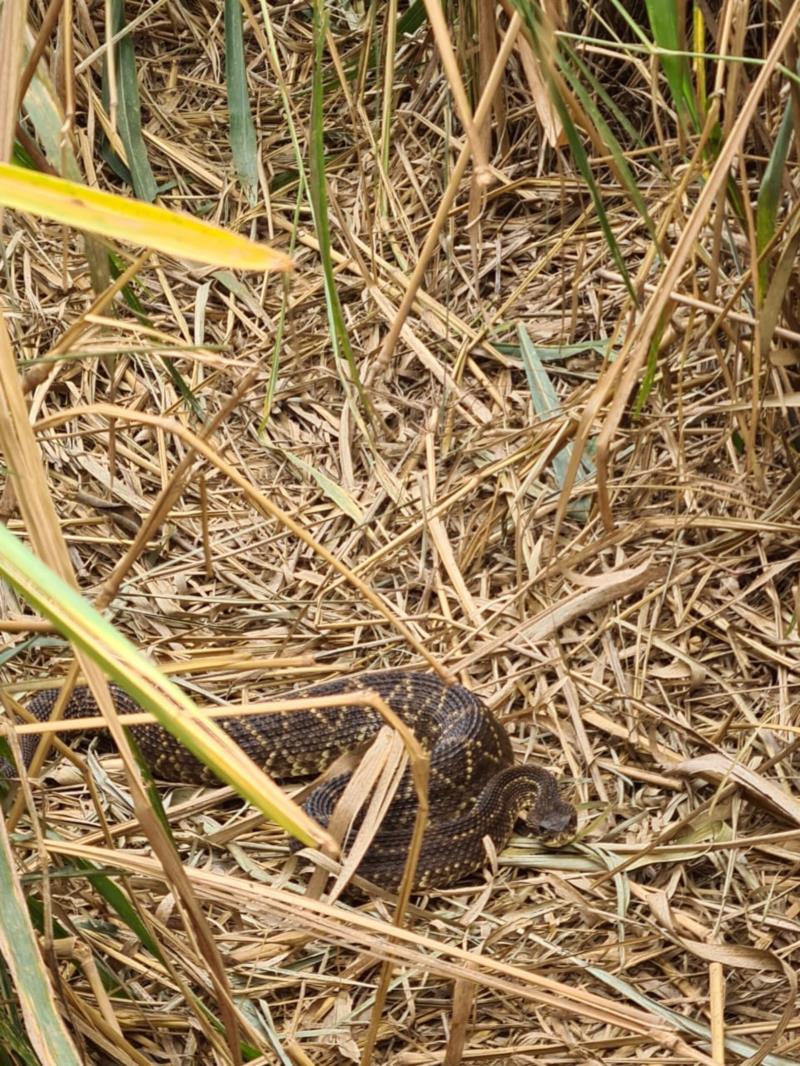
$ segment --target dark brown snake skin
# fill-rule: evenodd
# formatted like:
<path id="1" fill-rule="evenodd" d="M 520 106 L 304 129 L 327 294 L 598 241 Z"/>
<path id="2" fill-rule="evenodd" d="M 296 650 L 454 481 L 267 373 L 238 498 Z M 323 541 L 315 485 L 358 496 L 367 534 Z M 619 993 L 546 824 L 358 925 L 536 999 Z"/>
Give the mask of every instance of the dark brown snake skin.
<path id="1" fill-rule="evenodd" d="M 550 841 L 568 839 L 575 824 L 575 809 L 560 798 L 554 776 L 537 766 L 514 766 L 510 741 L 505 731 L 478 697 L 460 685 L 447 686 L 433 674 L 391 670 L 336 680 L 304 690 L 300 695 L 311 698 L 368 689 L 378 693 L 402 720 L 409 725 L 430 756 L 429 817 L 414 882 L 418 890 L 446 886 L 479 869 L 487 862 L 483 839 L 488 835 L 499 853 L 507 844 L 521 811 L 527 808 L 529 830 Z M 377 733 L 384 721 L 371 707 L 356 704 L 216 720 L 255 762 L 272 776 L 284 780 L 319 773 L 339 756 L 364 744 Z M 410 774 L 407 770 L 382 825 L 358 869 L 359 874 L 385 889 L 397 889 L 403 873 L 417 805 Z M 218 785 L 215 776 L 168 732 L 157 725 L 131 726 L 131 732 L 153 774 L 159 780 Z M 306 810 L 324 826 L 350 775 L 335 777 L 315 789 L 305 803 Z M 63 716 L 67 718 L 99 713 L 89 689 L 77 687 Z M 60 690 L 41 691 L 28 705 L 38 720 L 48 719 Z M 140 709 L 122 689 L 110 686 L 115 705 L 122 714 Z M 37 739 L 28 737 L 22 755 L 30 760 Z"/>

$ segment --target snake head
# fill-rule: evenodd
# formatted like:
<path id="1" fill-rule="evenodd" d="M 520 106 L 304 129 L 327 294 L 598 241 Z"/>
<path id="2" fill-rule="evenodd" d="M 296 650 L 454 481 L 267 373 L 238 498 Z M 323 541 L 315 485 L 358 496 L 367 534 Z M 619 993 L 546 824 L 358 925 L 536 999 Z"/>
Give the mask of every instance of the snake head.
<path id="1" fill-rule="evenodd" d="M 572 839 L 577 821 L 575 808 L 569 802 L 550 796 L 546 802 L 540 801 L 530 809 L 527 818 L 527 824 L 531 831 L 548 843 L 555 844 L 560 844 Z"/>

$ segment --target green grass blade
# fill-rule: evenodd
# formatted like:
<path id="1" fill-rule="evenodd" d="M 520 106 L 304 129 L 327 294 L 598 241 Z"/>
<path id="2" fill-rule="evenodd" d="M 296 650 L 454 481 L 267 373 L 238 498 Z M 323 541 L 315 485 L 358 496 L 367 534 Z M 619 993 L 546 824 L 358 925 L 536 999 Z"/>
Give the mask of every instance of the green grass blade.
<path id="1" fill-rule="evenodd" d="M 635 418 L 639 416 L 648 398 L 654 382 L 658 367 L 657 359 L 665 326 L 663 315 L 657 329 L 649 346 L 645 370 L 634 405 L 633 412 Z"/>
<path id="2" fill-rule="evenodd" d="M 0 1014 L 0 1066 L 41 1066 L 40 1062 L 33 1051 L 28 1042 L 21 1023 L 17 1026 L 8 1016 L 8 1007 L 6 1015 Z M 10 990 L 10 982 L 2 982 L 9 985 L 9 992 L 5 995 L 0 984 L 0 993 L 5 1003 L 9 1003 L 13 994 Z M 15 1058 L 10 1057 L 12 1051 Z"/>
<path id="3" fill-rule="evenodd" d="M 656 240 L 656 230 L 647 207 L 647 203 L 637 185 L 622 146 L 597 105 L 597 100 L 604 100 L 619 123 L 631 134 L 634 144 L 643 145 L 642 138 L 585 65 L 571 49 L 562 45 L 559 49 L 560 68 L 586 113 L 591 119 L 613 159 L 617 175 L 643 220 L 652 239 Z M 582 77 L 589 81 L 591 92 L 586 89 Z"/>
<path id="4" fill-rule="evenodd" d="M 88 861 L 77 858 L 66 866 L 52 867 L 49 874 L 51 881 L 58 878 L 67 879 L 83 878 L 90 882 L 110 907 L 153 956 L 163 961 L 163 952 L 123 890 L 113 880 L 119 873 L 115 870 L 110 875 L 106 869 L 100 869 Z M 26 903 L 34 925 L 40 932 L 44 932 L 44 906 L 40 898 L 28 893 Z M 52 935 L 59 937 L 71 935 L 69 930 L 52 918 Z M 108 983 L 117 979 L 103 966 L 104 980 Z M 48 835 L 48 839 L 59 841 L 64 839 L 52 831 Z"/>
<path id="5" fill-rule="evenodd" d="M 288 171 L 273 180 L 273 192 L 297 181 L 297 189 L 292 228 L 290 232 L 290 254 L 294 252 L 299 222 L 306 200 L 310 199 L 307 176 L 301 141 L 295 121 L 292 107 L 291 94 L 281 74 L 281 57 L 274 32 L 267 0 L 261 0 L 262 21 L 267 39 L 270 59 L 277 82 L 277 90 L 280 96 L 288 139 L 291 144 L 297 171 Z M 272 406 L 280 368 L 280 356 L 289 302 L 288 286 L 284 284 L 284 295 L 271 356 L 269 377 L 262 410 L 259 432 L 263 432 Z"/>
<path id="6" fill-rule="evenodd" d="M 397 35 L 400 39 L 405 36 L 411 36 L 424 24 L 428 21 L 427 14 L 423 0 L 415 0 L 404 12 L 399 18 L 397 24 Z"/>
<path id="7" fill-rule="evenodd" d="M 161 355 L 159 358 L 179 396 L 190 409 L 197 420 L 202 422 L 205 416 L 202 405 L 189 384 L 180 372 L 175 360 L 166 355 Z M 134 279 L 122 288 L 121 293 L 127 305 L 137 317 L 141 323 L 149 328 L 154 328 L 153 323 L 147 314 L 136 292 L 138 282 Z M 120 258 L 114 253 L 110 253 L 111 275 L 115 281 L 124 271 L 124 266 Z"/>
<path id="8" fill-rule="evenodd" d="M 521 356 L 535 412 L 543 422 L 562 414 L 562 408 L 557 394 L 526 328 L 520 324 L 518 331 Z M 564 487 L 572 453 L 573 445 L 569 443 L 554 456 L 552 461 L 554 477 L 560 491 Z M 588 520 L 591 504 L 588 498 L 584 497 L 572 501 L 568 508 L 568 513 L 577 520 L 584 522 Z M 594 463 L 582 455 L 577 481 L 594 474 Z"/>
<path id="9" fill-rule="evenodd" d="M 777 218 L 783 191 L 782 187 L 793 130 L 793 115 L 792 100 L 790 96 L 786 101 L 785 108 L 774 145 L 765 169 L 758 193 L 756 211 L 756 237 L 758 253 L 760 257 L 775 235 Z M 758 268 L 759 284 L 758 305 L 760 305 L 767 291 L 769 280 L 769 261 L 765 258 L 760 260 Z"/>
<path id="10" fill-rule="evenodd" d="M 684 125 L 690 125 L 694 130 L 699 128 L 697 108 L 688 60 L 684 55 L 659 54 L 659 59 L 672 95 L 674 103 L 680 119 Z M 666 52 L 675 52 L 684 51 L 682 27 L 679 23 L 679 16 L 684 10 L 683 5 L 662 0 L 646 0 L 647 11 L 655 44 Z"/>
<path id="11" fill-rule="evenodd" d="M 347 362 L 350 383 L 355 385 L 362 403 L 369 412 L 371 407 L 360 379 L 356 362 L 347 331 L 337 289 L 331 247 L 324 144 L 324 89 L 323 85 L 324 53 L 327 14 L 322 0 L 314 0 L 314 29 L 315 51 L 312 87 L 311 127 L 309 141 L 309 193 L 323 271 L 325 299 L 331 339 L 338 366 L 342 358 Z"/>
<path id="12" fill-rule="evenodd" d="M 258 185 L 257 152 L 257 139 L 249 103 L 244 48 L 241 0 L 225 0 L 224 11 L 225 46 L 225 72 L 229 113 L 229 133 L 234 167 L 250 204 L 256 203 Z"/>
<path id="13" fill-rule="evenodd" d="M 117 42 L 116 51 L 117 93 L 118 99 L 117 126 L 126 151 L 128 165 L 135 194 L 140 199 L 152 204 L 157 194 L 157 185 L 149 161 L 141 127 L 141 116 L 135 55 L 131 35 L 127 33 Z M 111 0 L 112 24 L 114 36 L 125 28 L 124 0 Z"/>
<path id="14" fill-rule="evenodd" d="M 81 1059 L 63 1024 L 46 968 L 40 953 L 38 942 L 18 879 L 4 821 L 0 818 L 0 950 L 10 970 L 24 1018 L 27 1035 L 41 1063 L 56 1066 L 80 1066 Z"/>
<path id="15" fill-rule="evenodd" d="M 130 901 L 127 895 L 105 871 L 97 869 L 90 863 L 83 860 L 74 860 L 77 869 L 93 886 L 97 892 L 150 953 L 156 958 L 163 959 L 163 954 L 160 947 L 141 918 L 137 909 Z"/>
<path id="16" fill-rule="evenodd" d="M 513 5 L 520 15 L 528 30 L 528 40 L 539 61 L 541 75 L 547 81 L 549 98 L 557 113 L 568 142 L 574 162 L 585 182 L 594 206 L 598 221 L 610 253 L 622 277 L 631 299 L 636 303 L 636 297 L 626 264 L 613 232 L 597 183 L 592 172 L 591 165 L 578 130 L 574 123 L 564 100 L 553 80 L 548 73 L 552 66 L 551 58 L 543 53 L 542 41 L 549 38 L 541 24 L 541 14 L 529 0 L 512 0 Z"/>
<path id="17" fill-rule="evenodd" d="M 559 60 L 561 72 L 569 79 L 572 88 L 580 98 L 582 105 L 593 117 L 597 114 L 602 119 L 595 101 L 602 102 L 609 114 L 613 115 L 615 123 L 629 136 L 630 146 L 650 150 L 650 158 L 658 164 L 658 154 L 655 148 L 647 143 L 645 138 L 610 92 L 593 72 L 589 64 L 585 62 L 567 40 L 561 40 L 559 46 Z M 590 93 L 585 89 L 584 85 L 589 85 Z"/>

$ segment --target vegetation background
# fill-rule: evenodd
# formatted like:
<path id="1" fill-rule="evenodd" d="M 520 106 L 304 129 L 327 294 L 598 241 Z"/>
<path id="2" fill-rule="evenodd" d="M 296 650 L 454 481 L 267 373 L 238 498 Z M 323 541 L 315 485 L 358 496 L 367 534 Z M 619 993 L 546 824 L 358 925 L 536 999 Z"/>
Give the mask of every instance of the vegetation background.
<path id="1" fill-rule="evenodd" d="M 147 710 L 174 724 L 237 788 L 149 790 L 108 708 L 123 760 L 76 753 L 44 782 L 34 765 L 8 800 L 0 851 L 0 1063 L 644 1063 L 800 1063 L 796 978 L 800 940 L 798 381 L 800 327 L 797 290 L 800 1 L 467 0 L 447 5 L 256 3 L 5 0 L 0 10 L 0 160 L 0 200 L 5 206 L 0 343 L 0 535 L 0 656 L 3 702 L 16 715 L 34 690 L 85 675 L 102 693 L 99 666 L 131 688 Z M 250 804 L 294 825 L 298 814 L 210 734 L 185 719 L 187 707 L 282 697 L 307 681 L 389 665 L 420 666 L 426 656 L 481 693 L 510 730 L 517 754 L 552 767 L 581 811 L 576 844 L 555 853 L 519 837 L 484 879 L 404 903 L 306 891 L 308 862 L 287 859 L 286 835 Z M 292 275 L 270 254 L 145 210 L 154 202 L 291 255 Z M 36 183 L 36 172 L 86 184 L 85 193 Z M 101 205 L 94 188 L 128 198 Z"/>

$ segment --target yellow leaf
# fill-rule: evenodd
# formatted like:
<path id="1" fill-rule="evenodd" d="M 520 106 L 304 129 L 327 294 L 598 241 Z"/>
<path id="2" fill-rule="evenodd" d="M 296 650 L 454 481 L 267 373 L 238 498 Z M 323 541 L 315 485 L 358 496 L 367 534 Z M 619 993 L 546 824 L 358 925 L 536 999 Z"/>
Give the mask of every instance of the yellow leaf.
<path id="1" fill-rule="evenodd" d="M 292 260 L 283 253 L 185 214 L 89 187 L 11 164 L 0 163 L 0 203 L 17 210 L 46 217 L 76 228 L 127 241 L 178 257 L 204 263 L 261 271 L 289 271 L 293 269 Z"/>

